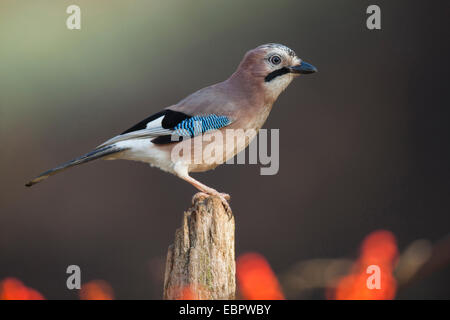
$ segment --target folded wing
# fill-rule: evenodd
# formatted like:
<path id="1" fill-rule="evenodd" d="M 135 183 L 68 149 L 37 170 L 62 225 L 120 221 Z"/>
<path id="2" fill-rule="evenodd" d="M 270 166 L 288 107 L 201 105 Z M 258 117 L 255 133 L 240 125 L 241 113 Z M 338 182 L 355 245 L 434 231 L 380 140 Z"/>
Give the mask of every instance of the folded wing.
<path id="1" fill-rule="evenodd" d="M 229 125 L 232 121 L 229 117 L 221 115 L 212 114 L 202 115 L 188 115 L 182 112 L 166 109 L 143 120 L 121 134 L 110 139 L 99 146 L 98 148 L 113 144 L 122 141 L 133 139 L 145 139 L 150 138 L 154 144 L 164 144 L 174 142 L 184 138 L 190 138 L 209 131 L 216 130 Z"/>

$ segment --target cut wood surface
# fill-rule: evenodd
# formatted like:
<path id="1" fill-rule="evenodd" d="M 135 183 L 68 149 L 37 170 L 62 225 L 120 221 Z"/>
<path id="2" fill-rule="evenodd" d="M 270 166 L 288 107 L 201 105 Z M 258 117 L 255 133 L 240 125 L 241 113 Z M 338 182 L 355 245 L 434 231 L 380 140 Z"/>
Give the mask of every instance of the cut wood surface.
<path id="1" fill-rule="evenodd" d="M 164 286 L 164 299 L 170 300 L 179 299 L 234 299 L 236 290 L 235 277 L 235 221 L 231 211 L 225 209 L 220 198 L 213 196 L 207 197 L 196 197 L 192 207 L 185 212 L 181 227 L 176 230 L 174 243 L 169 246 L 166 263 Z"/>

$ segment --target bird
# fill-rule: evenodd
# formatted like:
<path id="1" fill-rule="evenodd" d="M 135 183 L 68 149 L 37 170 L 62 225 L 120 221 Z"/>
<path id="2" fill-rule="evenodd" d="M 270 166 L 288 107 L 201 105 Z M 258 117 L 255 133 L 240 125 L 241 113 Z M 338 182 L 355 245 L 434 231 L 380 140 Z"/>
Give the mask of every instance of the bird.
<path id="1" fill-rule="evenodd" d="M 125 131 L 101 144 L 90 152 L 42 173 L 27 183 L 28 187 L 38 183 L 51 176 L 72 167 L 97 159 L 111 160 L 122 159 L 144 162 L 176 176 L 193 185 L 199 191 L 194 197 L 215 195 L 219 197 L 227 209 L 230 196 L 210 187 L 191 177 L 190 173 L 212 170 L 246 148 L 265 122 L 275 102 L 280 95 L 297 76 L 318 72 L 317 68 L 299 58 L 293 50 L 282 44 L 270 43 L 258 46 L 246 53 L 234 73 L 224 81 L 201 89 L 189 95 L 177 103 L 169 106 L 141 121 Z M 189 151 L 205 148 L 209 144 L 219 152 L 211 152 L 208 157 L 193 160 L 193 155 Z M 226 141 L 226 133 L 231 131 L 251 132 Z"/>

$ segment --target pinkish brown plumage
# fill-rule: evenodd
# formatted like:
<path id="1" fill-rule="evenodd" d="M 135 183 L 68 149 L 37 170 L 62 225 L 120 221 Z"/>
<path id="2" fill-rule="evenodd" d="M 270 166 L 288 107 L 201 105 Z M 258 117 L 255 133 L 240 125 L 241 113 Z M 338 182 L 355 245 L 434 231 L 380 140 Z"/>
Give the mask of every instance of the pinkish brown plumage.
<path id="1" fill-rule="evenodd" d="M 265 122 L 275 101 L 297 75 L 317 72 L 316 68 L 298 58 L 294 51 L 285 46 L 277 44 L 265 44 L 247 52 L 236 70 L 227 80 L 196 91 L 179 102 L 144 120 L 121 134 L 107 141 L 89 153 L 43 173 L 25 185 L 30 186 L 70 167 L 100 158 L 108 160 L 125 159 L 145 162 L 175 175 L 192 184 L 203 193 L 218 195 L 228 207 L 226 200 L 229 196 L 207 186 L 192 178 L 189 173 L 211 170 L 235 155 L 247 146 Z M 209 146 L 223 151 L 209 154 L 198 161 L 194 156 L 197 149 L 203 150 Z M 249 132 L 241 136 L 237 136 L 237 140 L 227 138 L 226 133 L 230 130 Z M 191 150 L 191 156 L 182 158 L 174 156 L 174 150 Z M 174 137 L 183 139 L 174 141 Z"/>

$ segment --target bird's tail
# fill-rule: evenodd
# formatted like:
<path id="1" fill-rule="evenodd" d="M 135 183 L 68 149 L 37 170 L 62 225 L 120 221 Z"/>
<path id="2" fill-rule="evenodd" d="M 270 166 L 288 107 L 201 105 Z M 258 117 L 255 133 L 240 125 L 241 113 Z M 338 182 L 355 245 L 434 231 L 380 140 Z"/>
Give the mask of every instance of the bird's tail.
<path id="1" fill-rule="evenodd" d="M 94 160 L 127 150 L 128 148 L 121 147 L 117 147 L 117 146 L 113 144 L 96 149 L 84 155 L 74 159 L 61 165 L 49 170 L 42 173 L 36 177 L 32 180 L 25 184 L 25 186 L 29 187 L 44 180 L 50 176 L 60 172 L 71 167 L 85 163 Z"/>

